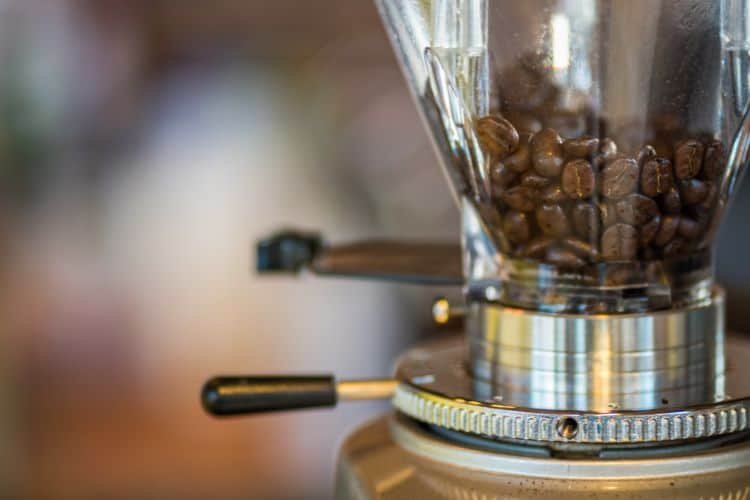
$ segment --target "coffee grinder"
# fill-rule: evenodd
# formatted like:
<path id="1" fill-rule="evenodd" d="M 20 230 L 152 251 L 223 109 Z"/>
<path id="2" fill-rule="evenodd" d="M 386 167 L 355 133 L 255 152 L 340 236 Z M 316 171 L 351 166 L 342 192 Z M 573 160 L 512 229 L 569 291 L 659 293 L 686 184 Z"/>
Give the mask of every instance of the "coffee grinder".
<path id="1" fill-rule="evenodd" d="M 748 160 L 750 69 L 750 6 L 745 0 L 375 0 L 378 9 L 461 212 L 462 240 L 456 245 L 377 241 L 334 247 L 309 234 L 282 232 L 258 244 L 259 271 L 294 271 L 304 268 L 320 273 L 462 286 L 464 303 L 436 300 L 433 313 L 437 322 L 460 321 L 461 334 L 415 347 L 399 358 L 392 379 L 336 382 L 333 377 L 215 377 L 206 383 L 201 397 L 206 410 L 219 416 L 335 404 L 343 399 L 392 398 L 394 410 L 350 434 L 339 453 L 336 490 L 337 498 L 750 498 L 750 340 L 724 331 L 724 292 L 714 281 L 712 250 L 716 231 Z"/>

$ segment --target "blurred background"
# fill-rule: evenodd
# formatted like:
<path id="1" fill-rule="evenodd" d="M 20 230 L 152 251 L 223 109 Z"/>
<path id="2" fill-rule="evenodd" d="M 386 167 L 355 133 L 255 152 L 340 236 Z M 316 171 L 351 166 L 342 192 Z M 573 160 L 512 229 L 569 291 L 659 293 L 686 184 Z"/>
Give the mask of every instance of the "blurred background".
<path id="1" fill-rule="evenodd" d="M 1 498 L 107 498 L 330 499 L 337 448 L 347 432 L 388 406 L 374 403 L 345 404 L 336 409 L 228 420 L 212 420 L 199 407 L 198 394 L 204 379 L 218 373 L 333 372 L 344 378 L 388 375 L 395 355 L 429 331 L 429 303 L 441 290 L 311 277 L 256 277 L 252 271 L 254 241 L 283 226 L 321 231 L 332 243 L 377 237 L 457 240 L 458 217 L 372 4 L 368 1 L 220 0 L 1 0 L 0 5 L 0 414 L 0 494 Z M 750 331 L 750 269 L 744 257 L 750 247 L 742 219 L 750 210 L 750 189 L 746 184 L 721 233 L 718 262 L 720 280 L 730 289 L 730 328 Z"/>

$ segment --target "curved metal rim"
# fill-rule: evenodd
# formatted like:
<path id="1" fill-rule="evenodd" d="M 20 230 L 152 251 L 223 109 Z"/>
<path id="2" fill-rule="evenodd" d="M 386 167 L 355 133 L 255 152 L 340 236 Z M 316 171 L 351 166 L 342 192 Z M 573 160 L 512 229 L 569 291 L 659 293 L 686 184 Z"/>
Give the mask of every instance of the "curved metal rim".
<path id="1" fill-rule="evenodd" d="M 460 466 L 487 472 L 496 472 L 535 477 L 569 479 L 635 479 L 684 476 L 731 470 L 750 465 L 750 441 L 682 456 L 608 460 L 596 459 L 577 459 L 541 458 L 500 453 L 493 453 L 444 440 L 398 418 L 390 416 L 390 429 L 395 441 L 409 452 L 440 462 L 448 463 L 453 467 Z"/>
<path id="2" fill-rule="evenodd" d="M 711 297 L 697 302 L 681 308 L 672 308 L 649 311 L 648 316 L 652 318 L 656 318 L 683 315 L 688 312 L 703 309 L 718 301 L 725 302 L 725 290 L 719 285 L 713 283 Z M 525 316 L 553 318 L 557 320 L 562 319 L 577 319 L 581 317 L 581 314 L 571 313 L 561 313 L 542 311 L 502 305 L 493 303 L 491 304 L 483 304 L 484 307 L 490 307 L 511 312 L 514 314 Z M 601 314 L 586 314 L 586 319 L 609 321 L 614 317 L 618 319 L 643 318 L 645 313 L 639 312 L 633 313 Z"/>
<path id="3" fill-rule="evenodd" d="M 495 439 L 506 439 L 545 442 L 590 444 L 642 444 L 706 438 L 740 432 L 749 429 L 750 398 L 731 402 L 677 410 L 599 413 L 575 411 L 547 410 L 538 410 L 503 406 L 476 401 L 449 398 L 402 383 L 397 387 L 392 404 L 403 413 L 420 421 L 450 429 Z"/>

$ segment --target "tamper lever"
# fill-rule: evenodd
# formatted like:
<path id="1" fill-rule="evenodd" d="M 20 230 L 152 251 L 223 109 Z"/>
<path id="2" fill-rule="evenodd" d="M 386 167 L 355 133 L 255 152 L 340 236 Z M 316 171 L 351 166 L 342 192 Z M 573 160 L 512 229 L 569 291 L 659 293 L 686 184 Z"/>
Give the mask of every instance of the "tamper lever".
<path id="1" fill-rule="evenodd" d="M 217 416 L 224 416 L 318 407 L 333 407 L 340 400 L 381 399 L 391 397 L 398 382 L 392 379 L 357 380 L 336 382 L 333 375 L 305 375 L 303 376 L 220 376 L 212 378 L 205 383 L 201 395 L 202 403 L 206 411 Z"/>

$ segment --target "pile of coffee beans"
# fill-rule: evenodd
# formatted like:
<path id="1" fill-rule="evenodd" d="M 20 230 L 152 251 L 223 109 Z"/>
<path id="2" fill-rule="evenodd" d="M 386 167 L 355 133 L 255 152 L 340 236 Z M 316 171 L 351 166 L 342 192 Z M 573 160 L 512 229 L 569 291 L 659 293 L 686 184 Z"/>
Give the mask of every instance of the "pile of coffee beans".
<path id="1" fill-rule="evenodd" d="M 701 246 L 718 198 L 718 185 L 726 167 L 726 149 L 720 141 L 704 137 L 682 139 L 668 145 L 659 144 L 659 151 L 647 144 L 635 154 L 624 154 L 612 139 L 582 135 L 564 140 L 556 130 L 548 127 L 534 132 L 521 131 L 503 115 L 496 113 L 478 119 L 476 125 L 477 135 L 489 159 L 492 202 L 500 216 L 500 230 L 507 244 L 505 251 L 517 257 L 535 259 L 565 268 L 578 269 L 590 263 L 663 259 L 688 255 Z"/>

